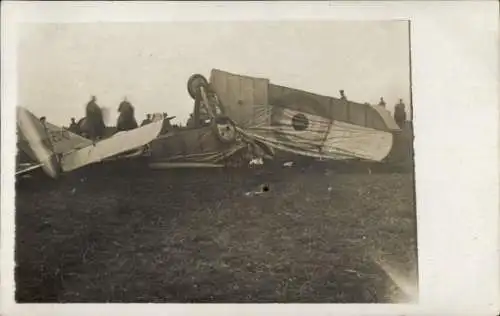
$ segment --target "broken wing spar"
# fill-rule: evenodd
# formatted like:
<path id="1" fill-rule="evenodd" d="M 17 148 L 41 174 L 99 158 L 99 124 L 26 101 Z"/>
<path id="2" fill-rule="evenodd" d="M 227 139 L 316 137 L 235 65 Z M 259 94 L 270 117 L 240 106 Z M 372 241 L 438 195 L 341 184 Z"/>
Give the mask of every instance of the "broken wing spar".
<path id="1" fill-rule="evenodd" d="M 130 131 L 120 132 L 107 139 L 102 140 L 94 144 L 93 142 L 49 123 L 42 124 L 38 118 L 25 108 L 18 107 L 17 115 L 18 139 L 18 147 L 38 164 L 28 168 L 23 168 L 15 174 L 18 175 L 41 167 L 47 175 L 56 179 L 60 173 L 72 171 L 90 164 L 102 161 L 137 149 L 137 151 L 124 156 L 126 157 L 134 157 L 142 153 L 142 148 L 159 136 L 163 125 L 163 120 L 159 120 L 139 128 Z"/>

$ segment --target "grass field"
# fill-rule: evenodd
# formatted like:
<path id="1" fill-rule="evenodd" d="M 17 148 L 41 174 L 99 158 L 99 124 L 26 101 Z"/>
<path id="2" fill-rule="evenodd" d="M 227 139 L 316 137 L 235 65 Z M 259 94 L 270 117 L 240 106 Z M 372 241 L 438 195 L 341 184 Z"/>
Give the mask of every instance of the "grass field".
<path id="1" fill-rule="evenodd" d="M 404 299 L 404 295 L 377 262 L 388 262 L 416 283 L 416 217 L 414 208 L 413 177 L 411 172 L 368 171 L 364 168 L 350 171 L 324 163 L 303 166 L 231 170 L 221 169 L 150 171 L 139 169 L 120 171 L 96 167 L 72 174 L 59 181 L 28 179 L 18 183 L 16 203 L 16 299 L 20 302 L 349 302 L 389 302 L 395 298 Z M 247 193 L 259 191 L 265 183 L 269 191 L 258 194 Z"/>

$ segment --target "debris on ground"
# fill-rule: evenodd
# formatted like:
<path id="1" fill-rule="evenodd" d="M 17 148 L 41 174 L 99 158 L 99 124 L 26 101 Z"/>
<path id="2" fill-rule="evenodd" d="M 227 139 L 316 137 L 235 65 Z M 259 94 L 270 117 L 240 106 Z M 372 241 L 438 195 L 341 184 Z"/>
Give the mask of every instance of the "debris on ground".
<path id="1" fill-rule="evenodd" d="M 285 167 L 292 167 L 294 163 L 293 161 L 289 161 L 287 162 L 286 162 L 282 165 Z"/>
<path id="2" fill-rule="evenodd" d="M 249 191 L 245 193 L 246 196 L 250 196 L 259 195 L 265 193 L 269 191 L 269 185 L 265 184 L 264 184 L 262 185 L 261 185 L 260 189 L 255 191 Z"/>
<path id="3" fill-rule="evenodd" d="M 263 165 L 264 163 L 262 158 L 256 158 L 252 159 L 249 163 L 249 165 Z"/>

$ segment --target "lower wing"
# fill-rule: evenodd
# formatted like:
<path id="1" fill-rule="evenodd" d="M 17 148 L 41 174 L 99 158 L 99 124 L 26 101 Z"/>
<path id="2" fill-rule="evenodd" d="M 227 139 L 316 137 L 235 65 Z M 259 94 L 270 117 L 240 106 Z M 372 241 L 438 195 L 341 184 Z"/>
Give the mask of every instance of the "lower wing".
<path id="1" fill-rule="evenodd" d="M 160 120 L 129 131 L 120 132 L 107 139 L 98 142 L 92 145 L 64 154 L 61 159 L 61 165 L 62 171 L 67 172 L 83 167 L 90 164 L 103 161 L 113 157 L 116 157 L 122 154 L 127 153 L 123 158 L 134 156 L 141 153 L 141 148 L 147 145 L 160 135 L 164 120 Z M 138 150 L 133 153 L 128 153 L 133 150 Z"/>

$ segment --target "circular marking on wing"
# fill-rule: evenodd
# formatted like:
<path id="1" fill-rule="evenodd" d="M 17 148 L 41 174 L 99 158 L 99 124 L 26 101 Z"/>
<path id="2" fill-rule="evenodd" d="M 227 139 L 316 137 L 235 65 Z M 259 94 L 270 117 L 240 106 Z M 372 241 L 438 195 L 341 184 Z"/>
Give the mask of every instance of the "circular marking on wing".
<path id="1" fill-rule="evenodd" d="M 302 131 L 306 130 L 309 126 L 309 121 L 307 117 L 303 114 L 301 113 L 297 113 L 299 114 L 295 114 L 292 118 L 292 127 L 297 131 Z"/>

